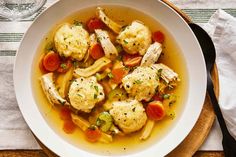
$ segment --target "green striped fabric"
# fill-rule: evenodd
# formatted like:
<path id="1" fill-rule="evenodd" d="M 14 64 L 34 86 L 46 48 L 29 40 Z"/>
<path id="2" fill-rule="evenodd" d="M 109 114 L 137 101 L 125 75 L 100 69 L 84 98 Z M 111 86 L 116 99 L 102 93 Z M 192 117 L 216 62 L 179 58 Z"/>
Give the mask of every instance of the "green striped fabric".
<path id="1" fill-rule="evenodd" d="M 183 9 L 183 13 L 184 12 L 191 18 L 193 22 L 198 23 L 204 23 L 208 22 L 209 19 L 212 15 L 217 9 Z M 236 9 L 222 9 L 225 11 L 235 17 L 236 17 Z"/>
<path id="2" fill-rule="evenodd" d="M 20 42 L 20 41 L 22 38 L 24 34 L 22 33 L 0 33 L 0 42 Z"/>
<path id="3" fill-rule="evenodd" d="M 0 50 L 0 56 L 15 56 L 16 54 L 16 50 Z"/>
<path id="4" fill-rule="evenodd" d="M 217 9 L 182 9 L 184 13 L 185 12 L 188 16 L 190 16 L 193 21 L 193 22 L 198 23 L 206 23 L 209 19 L 211 16 Z M 20 22 L 25 21 L 31 21 L 35 20 L 35 19 L 40 13 L 46 9 L 46 7 L 44 7 L 38 11 L 35 15 L 29 18 L 21 20 Z M 227 9 L 222 9 L 225 11 L 235 17 L 236 17 L 236 9 L 233 9 L 229 8 Z M 0 17 L 0 22 L 11 21 L 7 19 L 6 18 Z"/>
<path id="5" fill-rule="evenodd" d="M 216 10 L 217 9 L 183 9 L 184 12 L 191 18 L 193 22 L 198 23 L 206 23 L 212 15 Z M 24 34 L 25 33 L 0 33 L 0 45 L 1 43 L 3 44 L 9 42 L 20 42 Z M 16 54 L 16 50 L 2 50 L 0 46 L 0 56 L 13 56 Z M 46 7 L 43 7 L 37 14 L 30 18 L 20 21 L 21 22 L 30 22 L 34 20 L 42 11 L 46 9 Z M 236 17 L 236 8 L 234 9 L 229 8 L 227 9 L 222 9 L 225 11 L 235 17 Z M 0 17 L 0 22 L 10 22 L 9 20 L 5 19 Z"/>

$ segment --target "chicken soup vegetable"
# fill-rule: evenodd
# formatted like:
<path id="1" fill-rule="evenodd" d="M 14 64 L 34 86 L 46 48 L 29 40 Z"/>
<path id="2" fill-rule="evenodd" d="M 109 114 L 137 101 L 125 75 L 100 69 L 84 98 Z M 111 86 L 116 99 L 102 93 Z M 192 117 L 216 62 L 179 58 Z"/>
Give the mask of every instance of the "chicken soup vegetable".
<path id="1" fill-rule="evenodd" d="M 62 128 L 66 134 L 72 134 L 76 128 L 81 129 L 84 133 L 85 139 L 90 142 L 94 142 L 111 143 L 116 138 L 127 136 L 136 132 L 140 132 L 139 140 L 146 140 L 151 134 L 154 126 L 159 122 L 166 118 L 174 118 L 174 111 L 172 111 L 172 107 L 178 99 L 173 89 L 178 87 L 180 80 L 178 73 L 166 64 L 162 63 L 160 59 L 164 53 L 165 34 L 160 31 L 152 32 L 150 28 L 144 22 L 134 19 L 131 23 L 121 24 L 116 22 L 108 15 L 102 7 L 96 7 L 96 17 L 92 17 L 85 23 L 78 22 L 62 24 L 55 32 L 51 42 L 51 46 L 41 58 L 39 67 L 42 73 L 40 77 L 40 83 L 45 96 L 52 106 L 60 109 L 59 117 L 64 121 Z"/>

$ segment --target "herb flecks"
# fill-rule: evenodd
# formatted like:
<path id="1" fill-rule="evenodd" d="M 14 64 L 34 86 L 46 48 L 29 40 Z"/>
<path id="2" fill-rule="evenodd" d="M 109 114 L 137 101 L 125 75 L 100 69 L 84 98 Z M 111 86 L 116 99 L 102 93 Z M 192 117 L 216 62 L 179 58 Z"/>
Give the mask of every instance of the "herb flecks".
<path id="1" fill-rule="evenodd" d="M 120 61 L 122 61 L 123 57 L 120 55 L 118 55 L 116 59 Z"/>
<path id="2" fill-rule="evenodd" d="M 128 44 L 128 41 L 124 40 L 122 41 L 126 44 Z"/>
<path id="3" fill-rule="evenodd" d="M 161 76 L 163 69 L 158 69 L 157 75 L 159 76 L 157 77 L 161 77 Z"/>
<path id="4" fill-rule="evenodd" d="M 123 51 L 123 49 L 121 45 L 117 45 L 115 46 L 118 52 L 119 53 Z"/>
<path id="5" fill-rule="evenodd" d="M 66 67 L 68 66 L 64 63 L 60 64 L 60 67 L 64 69 L 68 68 Z"/>
<path id="6" fill-rule="evenodd" d="M 111 72 L 107 74 L 109 78 L 113 78 L 114 77 L 112 73 Z"/>
<path id="7" fill-rule="evenodd" d="M 163 97 L 163 99 L 169 99 L 170 98 L 170 94 L 164 94 Z"/>
<path id="8" fill-rule="evenodd" d="M 45 47 L 46 52 L 47 51 L 51 51 L 54 50 L 54 43 L 51 41 L 47 43 Z"/>
<path id="9" fill-rule="evenodd" d="M 59 99 L 58 98 L 58 102 L 62 105 L 63 105 L 67 102 Z"/>
<path id="10" fill-rule="evenodd" d="M 82 26 L 84 24 L 82 22 L 75 20 L 74 21 L 74 25 L 77 26 Z"/>
<path id="11" fill-rule="evenodd" d="M 99 42 L 103 39 L 102 38 L 98 36 L 97 39 L 98 43 Z"/>
<path id="12" fill-rule="evenodd" d="M 121 31 L 124 31 L 127 27 L 128 29 L 128 25 L 124 25 L 123 27 L 122 25 Z"/>
<path id="13" fill-rule="evenodd" d="M 77 93 L 77 96 L 83 97 L 81 94 Z"/>
<path id="14" fill-rule="evenodd" d="M 143 83 L 143 81 L 139 80 L 135 80 L 134 83 L 139 84 Z"/>
<path id="15" fill-rule="evenodd" d="M 99 91 L 98 86 L 94 86 L 94 88 L 96 91 L 97 93 Z"/>
<path id="16" fill-rule="evenodd" d="M 79 65 L 78 61 L 73 61 L 73 64 L 74 68 L 77 68 Z"/>
<path id="17" fill-rule="evenodd" d="M 94 94 L 94 99 L 97 99 L 97 94 Z"/>

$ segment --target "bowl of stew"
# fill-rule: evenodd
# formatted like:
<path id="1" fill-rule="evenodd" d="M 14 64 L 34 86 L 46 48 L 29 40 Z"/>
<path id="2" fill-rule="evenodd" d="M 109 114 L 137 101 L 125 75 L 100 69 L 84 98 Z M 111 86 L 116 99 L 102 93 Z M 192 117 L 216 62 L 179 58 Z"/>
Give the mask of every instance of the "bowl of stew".
<path id="1" fill-rule="evenodd" d="M 201 49 L 193 33 L 184 20 L 174 11 L 161 1 L 152 0 L 147 2 L 141 0 L 135 1 L 109 1 L 105 0 L 95 1 L 66 0 L 68 1 L 59 1 L 42 13 L 33 23 L 24 36 L 17 54 L 14 70 L 14 82 L 17 100 L 21 111 L 27 123 L 32 131 L 41 142 L 59 156 L 141 156 L 145 155 L 154 156 L 164 156 L 174 149 L 188 134 L 198 119 L 203 105 L 206 89 L 206 78 L 205 65 Z"/>

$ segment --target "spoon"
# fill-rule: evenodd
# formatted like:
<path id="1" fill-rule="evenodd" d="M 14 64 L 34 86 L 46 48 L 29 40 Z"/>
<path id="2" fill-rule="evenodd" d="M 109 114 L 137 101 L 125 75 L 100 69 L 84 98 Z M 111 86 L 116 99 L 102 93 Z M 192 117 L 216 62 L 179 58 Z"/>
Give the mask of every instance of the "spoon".
<path id="1" fill-rule="evenodd" d="M 211 71 L 215 62 L 216 56 L 215 48 L 213 43 L 210 37 L 201 27 L 196 24 L 190 23 L 189 25 L 192 30 L 197 38 L 203 52 L 203 53 L 205 60 L 207 72 L 207 90 L 209 95 L 216 115 L 219 122 L 223 137 L 222 143 L 224 151 L 225 157 L 236 157 L 236 143 L 235 139 L 231 136 L 227 128 L 221 111 L 216 97 L 214 92 L 214 88 L 211 76 Z"/>

